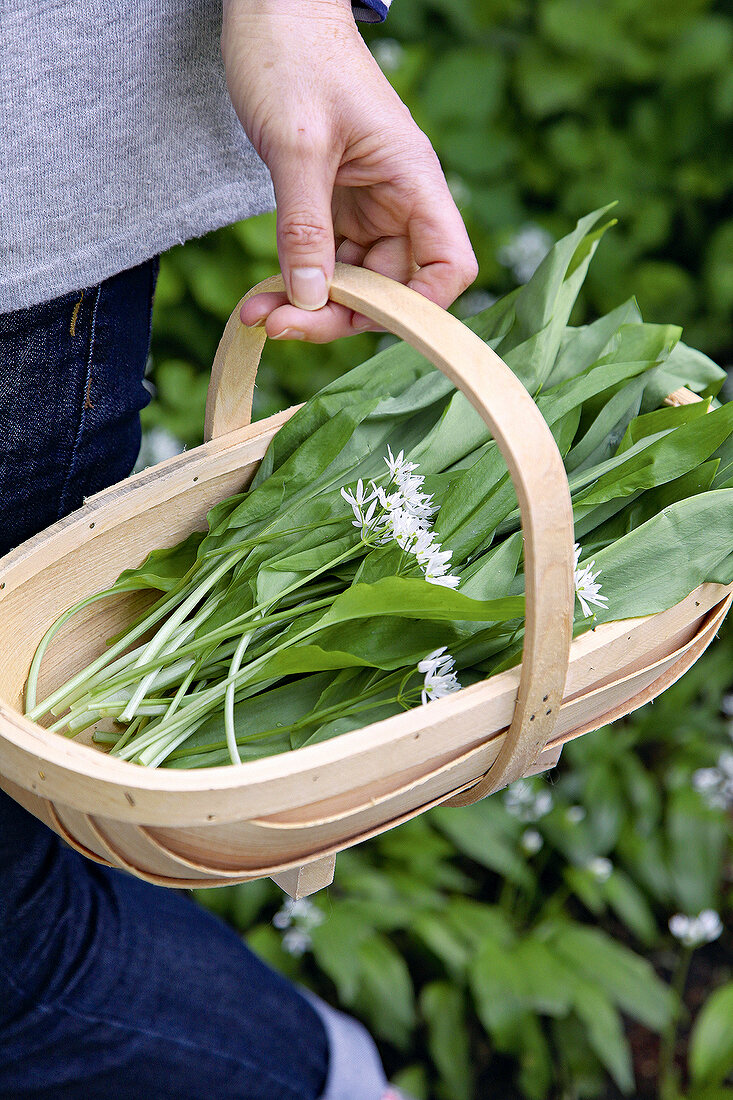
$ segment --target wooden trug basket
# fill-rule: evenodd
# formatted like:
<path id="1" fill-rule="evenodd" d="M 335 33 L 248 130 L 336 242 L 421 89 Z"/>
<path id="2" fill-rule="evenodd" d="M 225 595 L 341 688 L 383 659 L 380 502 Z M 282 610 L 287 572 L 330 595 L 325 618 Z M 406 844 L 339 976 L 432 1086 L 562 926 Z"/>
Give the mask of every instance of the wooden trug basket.
<path id="1" fill-rule="evenodd" d="M 248 485 L 275 432 L 295 409 L 250 426 L 251 397 L 265 329 L 242 326 L 238 306 L 228 322 L 212 369 L 204 445 L 147 470 L 89 499 L 82 508 L 17 548 L 0 561 L 0 786 L 85 856 L 162 885 L 181 887 L 224 885 L 271 875 L 292 897 L 309 894 L 332 881 L 336 853 L 441 803 L 464 805 L 556 763 L 563 743 L 632 711 L 660 693 L 690 667 L 714 637 L 730 604 L 733 587 L 706 583 L 666 613 L 605 624 L 571 642 L 574 603 L 572 511 L 563 463 L 547 426 L 529 395 L 496 354 L 458 320 L 403 286 L 366 270 L 337 265 L 331 299 L 369 316 L 413 345 L 459 386 L 486 421 L 507 462 L 522 510 L 527 596 L 526 640 L 522 665 L 449 696 L 321 744 L 241 765 L 199 770 L 148 769 L 109 756 L 96 747 L 49 732 L 23 716 L 23 689 L 33 654 L 46 629 L 72 603 L 111 584 L 123 569 L 137 565 L 155 547 L 170 546 L 205 526 L 205 514 L 216 503 Z M 57 635 L 45 658 L 39 690 L 41 699 L 104 650 L 105 641 L 138 611 L 145 596 L 135 592 L 92 604 Z M 279 275 L 249 293 L 284 289 Z M 696 399 L 684 391 L 672 401 Z"/>

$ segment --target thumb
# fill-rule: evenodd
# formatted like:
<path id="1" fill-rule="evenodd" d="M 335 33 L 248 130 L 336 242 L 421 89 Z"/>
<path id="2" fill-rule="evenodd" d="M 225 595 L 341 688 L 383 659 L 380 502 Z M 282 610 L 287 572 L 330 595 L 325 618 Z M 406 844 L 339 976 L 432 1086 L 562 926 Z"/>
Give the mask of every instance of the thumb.
<path id="1" fill-rule="evenodd" d="M 277 206 L 277 239 L 278 255 L 288 297 L 292 304 L 301 309 L 317 310 L 326 304 L 335 261 L 335 246 L 331 203 L 337 166 L 326 151 L 304 150 L 301 146 L 279 156 L 270 165 Z"/>

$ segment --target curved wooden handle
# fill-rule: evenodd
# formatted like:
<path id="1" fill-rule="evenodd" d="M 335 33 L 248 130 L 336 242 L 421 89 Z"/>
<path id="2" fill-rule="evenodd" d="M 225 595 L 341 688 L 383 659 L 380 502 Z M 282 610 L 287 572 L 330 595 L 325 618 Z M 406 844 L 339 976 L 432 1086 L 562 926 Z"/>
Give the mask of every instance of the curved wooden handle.
<path id="1" fill-rule="evenodd" d="M 492 792 L 526 773 L 548 742 L 560 709 L 567 672 L 574 611 L 573 550 L 573 517 L 565 468 L 551 433 L 532 398 L 509 368 L 478 336 L 441 308 L 405 286 L 366 269 L 337 263 L 330 291 L 331 299 L 363 314 L 411 344 L 458 387 L 485 420 L 505 460 L 517 494 L 522 519 L 527 606 L 523 661 L 515 712 L 501 750 L 489 772 L 473 788 L 454 799 L 454 804 L 465 804 Z M 206 410 L 206 439 L 213 438 L 249 424 L 254 380 L 265 337 L 265 328 L 248 328 L 239 321 L 240 302 L 229 319 L 213 365 Z M 280 275 L 258 284 L 248 295 L 285 288 Z"/>

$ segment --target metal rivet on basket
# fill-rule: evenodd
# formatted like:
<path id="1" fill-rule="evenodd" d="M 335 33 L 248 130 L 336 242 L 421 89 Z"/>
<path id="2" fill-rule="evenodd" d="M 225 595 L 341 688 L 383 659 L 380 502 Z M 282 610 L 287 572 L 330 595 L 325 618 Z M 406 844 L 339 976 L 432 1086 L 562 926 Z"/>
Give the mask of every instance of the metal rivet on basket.
<path id="1" fill-rule="evenodd" d="M 550 715 L 552 711 L 552 708 L 548 708 L 546 711 L 546 715 Z"/>
<path id="2" fill-rule="evenodd" d="M 128 802 L 131 806 L 135 806 L 135 802 L 133 797 L 129 792 L 125 791 L 125 797 Z"/>
<path id="3" fill-rule="evenodd" d="M 215 819 L 215 815 L 213 814 L 208 814 L 207 816 L 207 820 L 212 821 Z"/>
<path id="4" fill-rule="evenodd" d="M 0 582 L 0 590 L 4 589 L 5 587 L 5 582 Z"/>
<path id="5" fill-rule="evenodd" d="M 199 478 L 200 477 L 196 476 L 193 478 L 193 482 L 195 483 L 198 482 Z"/>
<path id="6" fill-rule="evenodd" d="M 535 720 L 535 716 L 533 713 L 530 717 L 530 722 L 534 721 Z"/>
<path id="7" fill-rule="evenodd" d="M 547 702 L 549 697 L 548 693 L 543 696 L 542 702 Z"/>
<path id="8" fill-rule="evenodd" d="M 45 781 L 46 777 L 45 773 L 41 770 L 39 770 L 38 774 L 41 779 Z"/>
<path id="9" fill-rule="evenodd" d="M 93 522 L 92 521 L 89 525 L 90 529 L 92 529 L 95 527 L 95 523 Z"/>

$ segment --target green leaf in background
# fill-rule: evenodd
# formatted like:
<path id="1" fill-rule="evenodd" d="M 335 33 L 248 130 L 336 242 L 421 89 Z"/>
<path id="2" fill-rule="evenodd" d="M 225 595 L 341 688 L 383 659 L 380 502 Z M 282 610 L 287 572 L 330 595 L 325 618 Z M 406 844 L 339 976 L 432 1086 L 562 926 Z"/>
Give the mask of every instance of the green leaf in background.
<path id="1" fill-rule="evenodd" d="M 358 949 L 359 971 L 359 984 L 354 1003 L 367 1019 L 374 1034 L 380 1036 L 399 1048 L 407 1048 L 416 1019 L 413 984 L 404 959 L 385 936 L 375 934 L 362 942 Z"/>
<path id="2" fill-rule="evenodd" d="M 532 881 L 532 873 L 517 849 L 518 829 L 514 822 L 502 812 L 501 807 L 489 801 L 458 809 L 434 811 L 434 819 L 441 831 L 451 839 L 459 851 L 520 885 L 529 886 Z"/>
<path id="3" fill-rule="evenodd" d="M 441 1077 L 441 1095 L 447 1100 L 472 1100 L 474 1093 L 474 1074 L 471 1060 L 467 1020 L 467 1006 L 461 989 L 447 982 L 435 982 L 425 985 L 419 999 L 420 1012 L 427 1025 L 429 1050 Z"/>
<path id="4" fill-rule="evenodd" d="M 590 1045 L 621 1091 L 627 1095 L 633 1091 L 634 1085 L 630 1050 L 624 1034 L 620 1015 L 608 998 L 596 985 L 581 980 L 576 982 L 574 992 L 574 1009 L 583 1025 Z"/>
<path id="5" fill-rule="evenodd" d="M 682 912 L 694 914 L 705 908 L 718 908 L 718 887 L 721 863 L 724 855 L 727 830 L 725 821 L 716 810 L 706 805 L 694 790 L 678 789 L 670 798 L 665 826 L 669 867 L 676 904 Z"/>
<path id="6" fill-rule="evenodd" d="M 520 964 L 511 953 L 506 952 L 497 942 L 486 939 L 469 967 L 469 982 L 479 1019 L 500 1050 L 511 1049 L 516 1027 L 525 1012 L 525 999 L 522 992 L 523 984 L 523 972 Z"/>
<path id="7" fill-rule="evenodd" d="M 733 1019 L 733 982 L 729 982 L 713 992 L 704 1005 L 694 1023 L 690 1039 L 689 1061 L 692 1080 L 695 1084 L 720 1085 L 733 1069 L 733 1029 L 730 1024 Z"/>
<path id="8" fill-rule="evenodd" d="M 615 941 L 610 936 L 598 929 L 564 921 L 551 930 L 549 941 L 557 955 L 566 961 L 587 982 L 604 991 L 613 1003 L 629 1015 L 651 1028 L 660 1030 L 668 1023 L 675 1008 L 675 999 L 669 989 L 656 975 L 650 963 Z"/>

